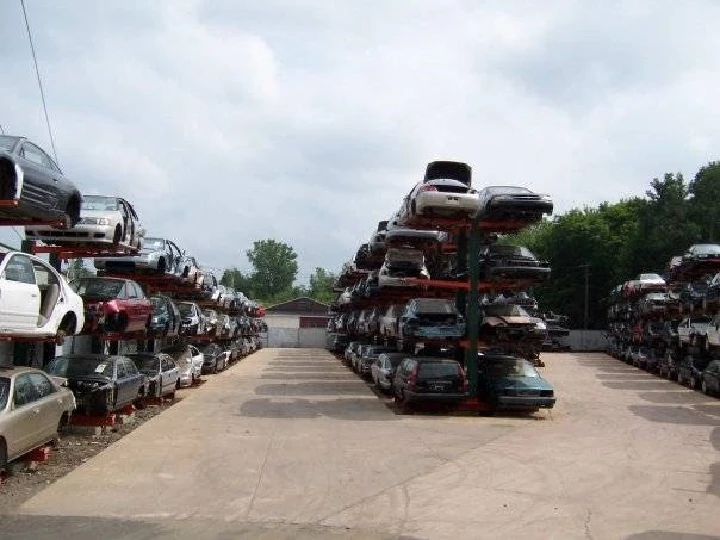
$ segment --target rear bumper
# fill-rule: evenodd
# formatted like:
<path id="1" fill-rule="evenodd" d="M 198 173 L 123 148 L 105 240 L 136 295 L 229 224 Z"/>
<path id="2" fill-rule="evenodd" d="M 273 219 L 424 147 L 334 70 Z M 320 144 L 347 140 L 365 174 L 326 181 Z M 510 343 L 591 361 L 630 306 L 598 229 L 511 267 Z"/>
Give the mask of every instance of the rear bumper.
<path id="1" fill-rule="evenodd" d="M 421 214 L 426 210 L 430 210 L 454 212 L 476 213 L 479 208 L 479 199 L 477 195 L 470 195 L 461 193 L 439 192 L 424 192 L 417 195 L 415 199 L 416 211 Z"/>
<path id="2" fill-rule="evenodd" d="M 409 402 L 414 403 L 420 403 L 424 402 L 431 403 L 456 403 L 465 399 L 469 396 L 465 393 L 443 393 L 421 392 L 417 392 L 405 391 L 404 395 Z"/>
<path id="3" fill-rule="evenodd" d="M 553 408 L 557 398 L 553 397 L 522 396 L 500 396 L 497 400 L 497 404 L 500 408 L 521 410 L 522 409 Z"/>

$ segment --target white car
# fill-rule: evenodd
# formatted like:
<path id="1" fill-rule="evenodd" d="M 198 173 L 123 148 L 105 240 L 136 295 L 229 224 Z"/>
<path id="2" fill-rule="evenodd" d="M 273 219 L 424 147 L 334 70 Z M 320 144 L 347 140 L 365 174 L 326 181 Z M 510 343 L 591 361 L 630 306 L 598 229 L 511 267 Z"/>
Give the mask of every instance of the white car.
<path id="1" fill-rule="evenodd" d="M 204 362 L 204 353 L 200 351 L 197 347 L 193 346 L 187 346 L 190 352 L 192 365 L 193 367 L 193 372 L 195 379 L 199 379 L 201 375 Z"/>
<path id="2" fill-rule="evenodd" d="M 460 181 L 451 179 L 434 179 L 418 183 L 406 198 L 407 207 L 403 213 L 404 217 L 413 216 L 419 216 L 438 215 L 442 216 L 463 215 L 474 216 L 479 208 L 479 195 L 476 190 Z"/>
<path id="3" fill-rule="evenodd" d="M 97 195 L 83 195 L 79 222 L 72 228 L 68 230 L 39 225 L 26 226 L 26 235 L 28 239 L 40 240 L 46 243 L 60 245 L 95 244 L 105 244 L 129 248 L 140 249 L 142 245 L 142 238 L 145 232 L 133 207 L 129 202 L 122 198 Z"/>
<path id="4" fill-rule="evenodd" d="M 161 352 L 171 356 L 178 370 L 177 388 L 192 386 L 195 381 L 200 378 L 204 361 L 204 354 L 195 347 L 189 346 L 173 346 L 165 348 Z"/>
<path id="5" fill-rule="evenodd" d="M 181 334 L 188 335 L 201 335 L 206 333 L 206 318 L 202 311 L 197 304 L 190 302 L 180 302 L 176 304 L 181 314 Z"/>
<path id="6" fill-rule="evenodd" d="M 659 275 L 655 273 L 641 273 L 636 280 L 641 290 L 652 289 L 660 289 L 665 287 L 666 283 L 664 279 Z"/>
<path id="7" fill-rule="evenodd" d="M 678 325 L 678 340 L 681 345 L 695 345 L 697 341 L 706 338 L 711 325 L 711 321 L 710 317 L 704 316 L 696 316 L 694 317 L 685 317 Z"/>
<path id="8" fill-rule="evenodd" d="M 720 315 L 715 315 L 711 321 L 707 329 L 707 341 L 709 346 L 717 348 L 720 348 Z"/>
<path id="9" fill-rule="evenodd" d="M 47 263 L 36 257 L 24 253 L 8 252 L 0 255 L 0 335 L 6 335 L 30 337 L 49 337 L 56 336 L 60 339 L 67 335 L 78 334 L 82 329 L 85 321 L 83 302 L 80 296 L 72 290 L 65 278 Z"/>

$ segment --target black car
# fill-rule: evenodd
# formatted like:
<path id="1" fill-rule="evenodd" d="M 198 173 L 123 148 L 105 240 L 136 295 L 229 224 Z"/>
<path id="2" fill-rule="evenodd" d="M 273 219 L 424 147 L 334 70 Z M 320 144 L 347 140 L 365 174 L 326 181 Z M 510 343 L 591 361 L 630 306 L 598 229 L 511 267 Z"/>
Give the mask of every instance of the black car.
<path id="1" fill-rule="evenodd" d="M 67 379 L 67 385 L 75 396 L 77 405 L 76 409 L 79 413 L 89 416 L 103 416 L 120 410 L 136 402 L 147 394 L 147 380 L 130 358 L 123 356 L 93 355 L 78 355 L 57 356 L 46 369 L 47 373 L 55 377 Z"/>
<path id="2" fill-rule="evenodd" d="M 524 187 L 512 186 L 487 186 L 479 192 L 480 206 L 480 214 L 483 219 L 488 220 L 506 219 L 527 222 L 536 222 L 541 220 L 543 214 L 551 214 L 553 210 L 553 203 L 549 195 L 537 194 Z"/>
<path id="3" fill-rule="evenodd" d="M 152 334 L 164 336 L 175 336 L 179 334 L 182 321 L 180 311 L 172 300 L 168 296 L 157 295 L 149 298 L 153 306 L 153 310 L 149 327 Z"/>
<path id="4" fill-rule="evenodd" d="M 148 379 L 147 395 L 160 398 L 169 395 L 174 395 L 179 377 L 179 371 L 173 359 L 170 355 L 163 353 L 137 353 L 125 355 L 133 361 L 139 372 L 143 374 Z"/>
<path id="5" fill-rule="evenodd" d="M 666 377 L 670 380 L 676 380 L 678 376 L 678 363 L 674 355 L 670 352 L 667 352 L 658 358 L 657 365 L 657 374 L 663 377 Z"/>
<path id="6" fill-rule="evenodd" d="M 691 355 L 687 355 L 678 363 L 677 372 L 677 377 L 678 383 L 683 384 L 687 382 L 690 389 L 699 389 L 701 385 L 703 371 L 709 363 L 709 359 Z"/>
<path id="7" fill-rule="evenodd" d="M 396 403 L 401 406 L 404 412 L 409 412 L 415 403 L 437 403 L 449 405 L 454 405 L 465 399 L 468 391 L 468 383 L 464 368 L 457 361 L 445 358 L 425 357 L 405 358 L 397 369 L 393 383 L 393 389 Z"/>
<path id="8" fill-rule="evenodd" d="M 358 250 L 355 256 L 354 260 L 355 264 L 358 269 L 370 269 L 371 254 L 370 245 L 367 243 L 363 243 Z"/>
<path id="9" fill-rule="evenodd" d="M 0 200 L 15 200 L 15 205 L 0 207 L 0 217 L 21 218 L 39 221 L 60 220 L 68 228 L 79 222 L 82 198 L 81 194 L 72 182 L 66 179 L 58 166 L 41 148 L 29 141 L 24 137 L 0 135 Z"/>
<path id="10" fill-rule="evenodd" d="M 486 279 L 522 279 L 544 281 L 549 278 L 551 270 L 547 262 L 538 260 L 527 247 L 496 244 L 487 247 L 481 255 L 481 263 Z"/>
<path id="11" fill-rule="evenodd" d="M 706 395 L 710 395 L 714 394 L 716 395 L 720 394 L 720 360 L 712 360 L 706 367 L 702 373 L 701 388 Z"/>
<path id="12" fill-rule="evenodd" d="M 349 342 L 349 338 L 345 335 L 336 335 L 331 343 L 329 348 L 330 352 L 336 354 L 340 354 L 344 352 L 347 347 Z"/>
<path id="13" fill-rule="evenodd" d="M 368 345 L 362 348 L 356 362 L 357 371 L 363 378 L 369 378 L 371 374 L 371 365 L 379 358 L 380 354 L 391 352 L 391 349 L 385 347 Z"/>
<path id="14" fill-rule="evenodd" d="M 226 368 L 229 363 L 229 359 L 222 354 L 226 351 L 221 346 L 213 342 L 200 349 L 204 356 L 204 362 L 201 370 L 203 374 L 208 373 L 216 373 Z"/>
<path id="15" fill-rule="evenodd" d="M 539 373 L 532 363 L 527 360 L 496 352 L 478 354 L 478 397 L 487 403 L 493 409 L 506 409 L 532 411 L 542 408 L 553 408 L 556 400 L 553 388 Z"/>

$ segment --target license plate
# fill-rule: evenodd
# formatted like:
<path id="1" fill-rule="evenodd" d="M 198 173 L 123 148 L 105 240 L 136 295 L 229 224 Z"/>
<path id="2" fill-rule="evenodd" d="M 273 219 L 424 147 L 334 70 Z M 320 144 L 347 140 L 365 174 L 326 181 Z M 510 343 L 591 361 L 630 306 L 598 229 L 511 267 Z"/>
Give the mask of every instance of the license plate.
<path id="1" fill-rule="evenodd" d="M 459 202 L 460 202 L 458 198 L 450 197 L 447 198 L 447 203 L 450 204 L 459 204 Z"/>

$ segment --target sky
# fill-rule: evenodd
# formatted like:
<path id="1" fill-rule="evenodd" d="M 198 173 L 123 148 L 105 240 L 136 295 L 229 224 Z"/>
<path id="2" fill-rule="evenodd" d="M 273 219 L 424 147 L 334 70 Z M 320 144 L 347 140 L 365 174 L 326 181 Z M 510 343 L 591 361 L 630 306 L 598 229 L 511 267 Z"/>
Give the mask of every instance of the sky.
<path id="1" fill-rule="evenodd" d="M 255 240 L 273 238 L 287 242 L 298 252 L 300 283 L 318 266 L 337 271 L 372 233 L 378 221 L 388 218 L 423 174 L 427 162 L 440 158 L 472 164 L 474 185 L 521 185 L 553 196 L 557 212 L 643 194 L 652 178 L 679 171 L 691 178 L 700 166 L 717 158 L 720 147 L 720 35 L 713 24 L 720 16 L 720 3 L 710 0 L 543 1 L 419 0 L 263 0 L 122 0 L 26 0 L 61 168 L 83 193 L 122 196 L 133 202 L 149 234 L 171 238 L 209 268 L 251 268 L 244 254 Z M 51 152 L 19 0 L 0 1 L 0 123 L 8 134 L 24 135 Z M 3 229 L 0 240 L 17 245 L 22 230 Z"/>

